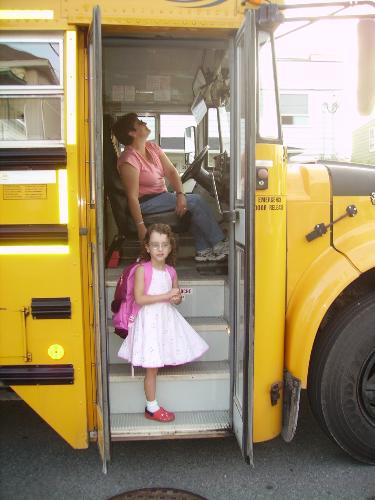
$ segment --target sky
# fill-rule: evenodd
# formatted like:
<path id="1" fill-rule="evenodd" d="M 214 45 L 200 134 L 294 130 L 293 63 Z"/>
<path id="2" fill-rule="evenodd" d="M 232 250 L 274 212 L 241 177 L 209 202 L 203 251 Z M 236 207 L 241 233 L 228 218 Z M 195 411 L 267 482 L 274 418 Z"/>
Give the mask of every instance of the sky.
<path id="1" fill-rule="evenodd" d="M 315 59 L 331 57 L 337 60 L 342 60 L 345 67 L 345 75 L 344 90 L 347 97 L 348 117 L 354 129 L 355 128 L 375 117 L 375 110 L 368 116 L 361 116 L 357 111 L 356 102 L 357 80 L 357 20 L 327 20 L 316 22 L 309 26 L 286 36 L 280 36 L 303 23 L 285 23 L 275 32 L 277 57 L 307 57 L 311 56 Z M 298 15 L 311 15 L 317 13 L 317 9 L 298 9 Z M 352 12 L 364 12 L 362 8 Z M 326 13 L 330 12 L 325 8 Z M 371 9 L 374 14 L 375 9 Z"/>

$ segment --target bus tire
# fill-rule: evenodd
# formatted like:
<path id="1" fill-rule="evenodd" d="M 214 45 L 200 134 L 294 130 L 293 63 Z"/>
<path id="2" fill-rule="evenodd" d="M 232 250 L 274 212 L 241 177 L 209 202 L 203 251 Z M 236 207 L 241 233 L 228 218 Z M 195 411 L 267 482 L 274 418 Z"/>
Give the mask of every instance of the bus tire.
<path id="1" fill-rule="evenodd" d="M 323 429 L 348 453 L 355 459 L 370 464 L 375 464 L 375 293 L 371 293 L 345 309 L 343 313 L 339 314 L 325 330 L 321 332 L 315 342 L 310 362 L 308 382 L 308 395 L 313 412 Z"/>

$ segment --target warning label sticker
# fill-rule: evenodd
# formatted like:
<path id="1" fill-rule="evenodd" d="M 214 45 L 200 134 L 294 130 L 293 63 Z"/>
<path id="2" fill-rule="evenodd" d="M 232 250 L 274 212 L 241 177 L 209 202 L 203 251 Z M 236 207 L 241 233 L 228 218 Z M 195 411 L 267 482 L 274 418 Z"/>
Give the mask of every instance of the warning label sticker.
<path id="1" fill-rule="evenodd" d="M 47 184 L 36 184 L 24 185 L 20 184 L 18 185 L 15 184 L 11 185 L 3 185 L 3 200 L 36 200 L 47 199 Z"/>

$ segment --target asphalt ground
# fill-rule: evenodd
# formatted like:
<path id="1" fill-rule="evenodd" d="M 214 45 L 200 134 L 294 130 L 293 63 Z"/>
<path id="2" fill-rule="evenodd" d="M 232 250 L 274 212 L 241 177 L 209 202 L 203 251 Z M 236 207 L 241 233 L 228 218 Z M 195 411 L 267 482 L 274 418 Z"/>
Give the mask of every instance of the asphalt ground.
<path id="1" fill-rule="evenodd" d="M 255 465 L 253 469 L 243 461 L 240 451 L 234 438 L 196 440 L 117 442 L 112 446 L 112 461 L 109 465 L 107 476 L 102 473 L 101 464 L 95 443 L 86 450 L 73 450 L 27 406 L 21 401 L 0 401 L 0 500 L 58 499 L 81 500 L 85 499 L 104 500 L 122 492 L 139 488 L 154 487 L 172 487 L 194 492 L 210 500 L 247 499 L 354 499 L 375 500 L 375 467 L 357 463 L 344 453 L 321 431 L 310 412 L 306 398 L 303 396 L 299 426 L 293 443 L 286 444 L 280 438 L 254 446 Z"/>

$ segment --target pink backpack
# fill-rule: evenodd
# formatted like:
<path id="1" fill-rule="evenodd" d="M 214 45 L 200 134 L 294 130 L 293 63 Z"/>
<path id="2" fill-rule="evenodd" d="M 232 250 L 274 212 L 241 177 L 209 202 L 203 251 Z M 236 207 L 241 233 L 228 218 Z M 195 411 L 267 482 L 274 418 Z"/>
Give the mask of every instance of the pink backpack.
<path id="1" fill-rule="evenodd" d="M 111 304 L 111 309 L 113 314 L 112 318 L 114 327 L 114 332 L 122 338 L 124 339 L 127 337 L 129 327 L 134 321 L 137 314 L 141 307 L 135 302 L 134 293 L 134 289 L 135 273 L 138 266 L 141 265 L 144 267 L 144 281 L 145 285 L 144 290 L 146 294 L 150 286 L 152 278 L 152 265 L 150 260 L 146 262 L 135 262 L 126 267 L 122 273 L 117 283 L 114 298 Z M 167 270 L 171 276 L 172 282 L 176 276 L 176 271 L 172 266 L 166 265 Z"/>

